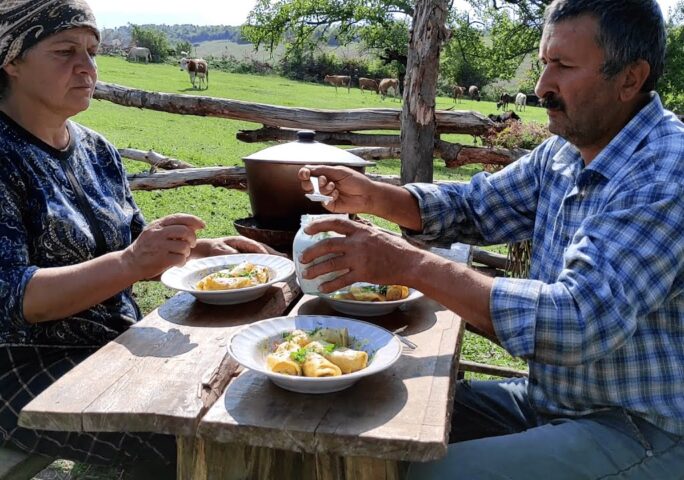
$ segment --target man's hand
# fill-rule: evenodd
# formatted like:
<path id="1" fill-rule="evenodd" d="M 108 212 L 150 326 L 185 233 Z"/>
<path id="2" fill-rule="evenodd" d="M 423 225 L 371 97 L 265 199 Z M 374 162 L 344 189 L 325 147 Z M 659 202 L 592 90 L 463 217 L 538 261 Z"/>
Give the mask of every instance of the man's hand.
<path id="1" fill-rule="evenodd" d="M 303 252 L 301 259 L 302 263 L 309 263 L 322 256 L 333 254 L 337 256 L 308 268 L 303 274 L 304 278 L 311 279 L 329 272 L 349 270 L 346 274 L 319 286 L 322 293 L 330 293 L 353 283 L 363 281 L 378 284 L 399 284 L 414 287 L 411 276 L 413 268 L 424 257 L 424 252 L 408 243 L 400 237 L 383 232 L 374 227 L 343 219 L 324 219 L 307 225 L 306 232 L 311 235 L 332 230 L 346 236 L 329 238 L 321 241 Z"/>
<path id="2" fill-rule="evenodd" d="M 320 192 L 325 195 L 333 196 L 333 200 L 324 204 L 325 208 L 332 212 L 339 213 L 371 213 L 370 208 L 373 204 L 372 197 L 375 190 L 375 183 L 363 174 L 347 167 L 331 166 L 312 166 L 299 169 L 298 176 L 303 190 L 310 194 L 313 190 L 310 179 L 311 176 L 317 176 L 319 180 Z"/>
<path id="3" fill-rule="evenodd" d="M 175 214 L 161 218 L 150 223 L 133 243 L 122 252 L 122 259 L 126 268 L 130 271 L 136 272 L 136 276 L 141 280 L 155 278 L 169 268 L 173 266 L 180 266 L 184 265 L 197 241 L 196 232 L 205 227 L 204 222 L 196 216 L 184 214 Z"/>

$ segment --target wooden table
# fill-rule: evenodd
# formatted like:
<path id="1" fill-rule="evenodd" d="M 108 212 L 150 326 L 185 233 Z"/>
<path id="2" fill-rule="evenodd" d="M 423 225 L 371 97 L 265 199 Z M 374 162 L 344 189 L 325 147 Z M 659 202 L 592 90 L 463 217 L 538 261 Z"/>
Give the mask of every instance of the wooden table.
<path id="1" fill-rule="evenodd" d="M 178 479 L 280 478 L 285 479 L 368 479 L 401 478 L 405 470 L 403 461 L 426 461 L 440 458 L 446 454 L 449 420 L 463 329 L 461 318 L 436 303 L 424 298 L 409 305 L 407 309 L 371 320 L 391 330 L 408 324 L 404 334 L 419 346 L 416 350 L 406 350 L 398 362 L 385 372 L 363 379 L 346 391 L 323 395 L 307 395 L 281 390 L 264 377 L 248 370 L 240 372 L 232 360 L 225 356 L 225 342 L 236 327 L 258 319 L 281 315 L 297 292 L 296 285 L 281 284 L 264 299 L 228 309 L 203 305 L 184 294 L 175 297 L 66 375 L 23 409 L 19 421 L 24 427 L 76 431 L 149 431 L 176 435 L 178 442 Z M 316 297 L 303 296 L 289 314 L 338 314 Z"/>

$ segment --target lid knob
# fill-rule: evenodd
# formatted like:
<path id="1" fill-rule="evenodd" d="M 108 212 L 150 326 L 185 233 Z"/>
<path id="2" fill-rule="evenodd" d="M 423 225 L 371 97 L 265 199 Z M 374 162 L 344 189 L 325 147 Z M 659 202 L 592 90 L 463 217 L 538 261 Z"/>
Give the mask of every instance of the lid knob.
<path id="1" fill-rule="evenodd" d="M 303 142 L 310 143 L 314 141 L 315 137 L 315 131 L 311 130 L 301 130 L 297 131 L 297 138 L 299 142 Z"/>

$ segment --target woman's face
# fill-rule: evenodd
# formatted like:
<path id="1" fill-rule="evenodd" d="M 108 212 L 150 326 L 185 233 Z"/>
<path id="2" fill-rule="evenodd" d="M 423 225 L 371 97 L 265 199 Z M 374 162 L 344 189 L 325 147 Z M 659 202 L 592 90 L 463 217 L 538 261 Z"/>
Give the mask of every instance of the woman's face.
<path id="1" fill-rule="evenodd" d="M 88 28 L 78 28 L 63 31 L 48 37 L 31 48 L 20 58 L 6 66 L 5 69 L 10 78 L 9 97 L 26 98 L 55 114 L 67 118 L 87 109 L 97 81 L 97 69 L 95 58 L 99 43 L 93 31 Z"/>

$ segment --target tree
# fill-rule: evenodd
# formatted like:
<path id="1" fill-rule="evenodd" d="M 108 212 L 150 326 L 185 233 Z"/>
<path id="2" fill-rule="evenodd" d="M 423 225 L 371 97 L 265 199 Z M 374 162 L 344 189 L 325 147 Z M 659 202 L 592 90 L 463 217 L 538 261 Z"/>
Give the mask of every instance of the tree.
<path id="1" fill-rule="evenodd" d="M 170 46 L 166 34 L 153 28 L 143 27 L 135 25 L 132 25 L 132 29 L 131 34 L 133 42 L 140 47 L 147 47 L 150 51 L 153 62 L 160 63 L 166 59 Z"/>
<path id="2" fill-rule="evenodd" d="M 401 183 L 418 182 L 433 182 L 433 154 L 436 130 L 435 101 L 440 52 L 441 47 L 448 37 L 448 32 L 445 25 L 449 7 L 448 0 L 417 0 L 409 46 L 403 109 L 401 119 Z"/>
<path id="3" fill-rule="evenodd" d="M 684 0 L 680 0 L 670 12 L 670 19 L 668 23 L 667 42 L 667 49 L 664 74 L 659 83 L 658 90 L 666 107 L 679 113 L 684 115 Z"/>
<path id="4" fill-rule="evenodd" d="M 370 50 L 378 54 L 385 64 L 394 65 L 403 84 L 403 73 L 407 62 L 408 32 L 413 11 L 413 1 L 407 0 L 281 0 L 274 2 L 267 0 L 258 0 L 242 29 L 242 35 L 249 40 L 258 48 L 264 47 L 272 52 L 279 44 L 286 42 L 291 46 L 290 52 L 301 54 L 311 51 L 313 46 L 330 42 L 333 39 L 340 44 L 347 44 L 353 41 L 360 41 Z"/>

